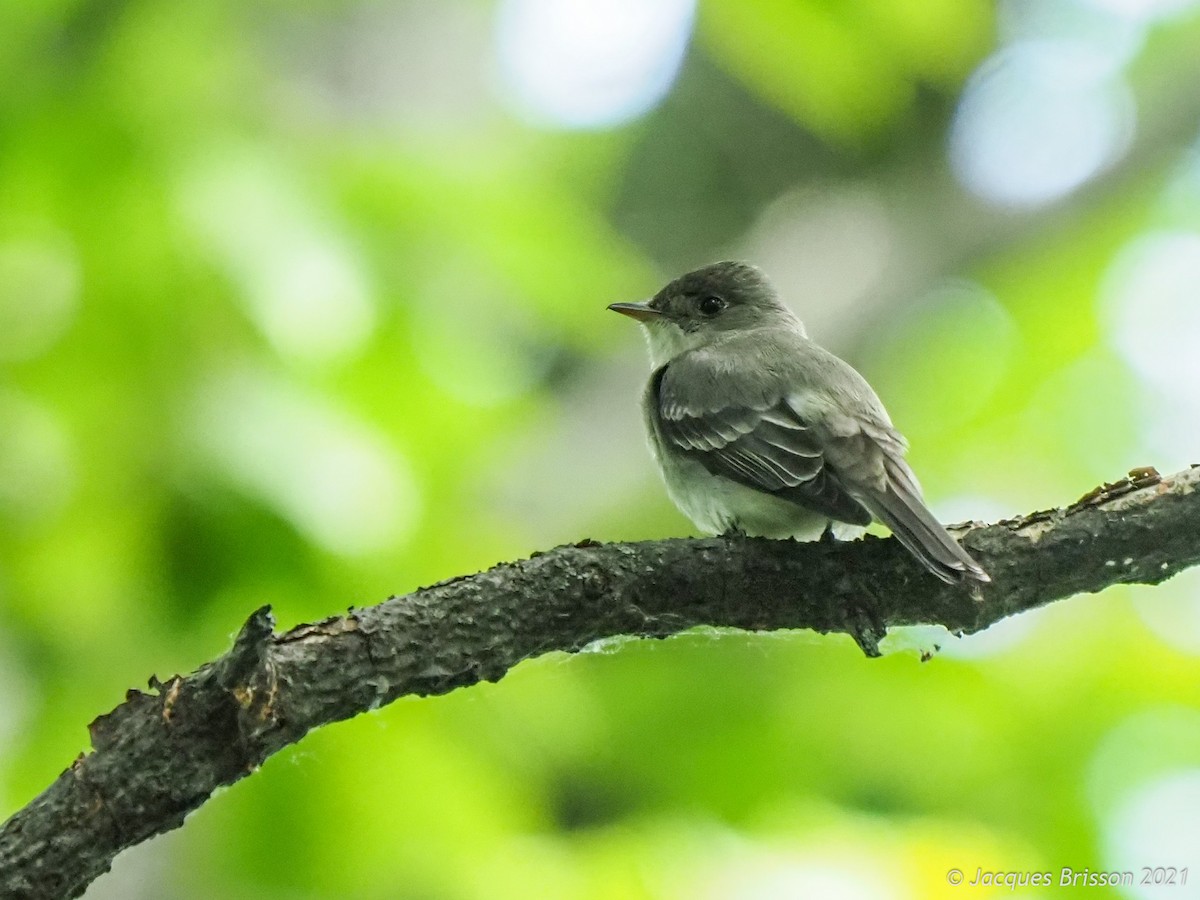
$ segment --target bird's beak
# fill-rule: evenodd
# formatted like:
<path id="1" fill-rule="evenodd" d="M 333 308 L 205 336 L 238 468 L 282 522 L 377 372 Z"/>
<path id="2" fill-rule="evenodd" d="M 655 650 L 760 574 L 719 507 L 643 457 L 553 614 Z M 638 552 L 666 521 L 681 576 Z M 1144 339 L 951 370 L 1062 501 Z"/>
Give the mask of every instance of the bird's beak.
<path id="1" fill-rule="evenodd" d="M 648 302 L 620 302 L 610 304 L 607 308 L 640 321 L 646 321 L 661 317 L 662 313 L 650 306 Z"/>

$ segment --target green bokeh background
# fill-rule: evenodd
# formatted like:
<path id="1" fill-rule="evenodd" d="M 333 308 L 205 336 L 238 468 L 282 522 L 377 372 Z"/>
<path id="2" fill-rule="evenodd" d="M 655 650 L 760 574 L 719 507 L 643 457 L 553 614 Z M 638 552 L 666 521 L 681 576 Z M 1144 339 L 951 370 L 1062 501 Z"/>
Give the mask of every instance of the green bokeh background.
<path id="1" fill-rule="evenodd" d="M 952 122 L 969 86 L 1035 6 L 963 0 L 712 0 L 700 3 L 683 66 L 667 95 L 642 117 L 609 128 L 571 129 L 531 117 L 497 63 L 494 6 L 468 0 L 352 4 L 19 0 L 0 5 L 0 812 L 18 810 L 86 748 L 86 724 L 148 678 L 187 671 L 222 652 L 250 610 L 270 602 L 284 628 L 579 538 L 630 540 L 692 533 L 666 499 L 645 449 L 635 402 L 647 369 L 639 336 L 604 305 L 644 296 L 687 267 L 735 255 L 767 266 L 815 336 L 866 373 L 913 444 L 911 459 L 943 517 L 988 519 L 1066 502 L 1138 464 L 1177 469 L 1197 458 L 1200 367 L 1177 349 L 1200 343 L 1200 282 L 1163 282 L 1184 300 L 1165 314 L 1156 291 L 1136 299 L 1160 328 L 1166 379 L 1139 368 L 1157 347 L 1129 340 L 1128 262 L 1157 235 L 1177 237 L 1185 274 L 1200 225 L 1200 9 L 1181 1 L 1138 27 L 1109 11 L 1138 3 L 1045 3 L 1040 28 L 1137 30 L 1118 74 L 1133 106 L 1127 143 L 1089 183 L 1051 202 L 1010 209 L 975 195 L 951 170 Z M 94 898 L 693 898 L 1013 896 L 1013 891 L 948 886 L 946 871 L 1192 866 L 1192 884 L 1151 893 L 1055 888 L 1017 896 L 1200 896 L 1200 836 L 1189 858 L 1129 858 L 1147 816 L 1174 834 L 1199 834 L 1200 580 L 1185 575 L 1162 587 L 1077 598 L 960 642 L 931 632 L 897 636 L 891 656 L 870 662 L 844 637 L 695 633 L 660 642 L 611 641 L 586 653 L 528 660 L 499 683 L 392 706 L 316 732 L 204 806 L 180 830 L 126 853 L 88 895 Z"/>

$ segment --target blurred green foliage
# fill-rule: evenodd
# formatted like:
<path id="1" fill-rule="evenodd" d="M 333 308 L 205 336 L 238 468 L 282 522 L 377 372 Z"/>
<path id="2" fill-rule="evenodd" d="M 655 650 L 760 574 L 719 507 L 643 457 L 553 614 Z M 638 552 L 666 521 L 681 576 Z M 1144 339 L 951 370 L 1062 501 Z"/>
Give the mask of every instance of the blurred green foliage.
<path id="1" fill-rule="evenodd" d="M 49 783 L 86 744 L 86 724 L 148 678 L 189 670 L 220 653 L 248 612 L 270 602 L 284 627 L 585 536 L 612 541 L 688 533 L 691 527 L 668 505 L 645 452 L 635 402 L 646 372 L 639 339 L 603 306 L 644 295 L 688 266 L 735 254 L 766 265 L 819 340 L 851 359 L 875 385 L 908 437 L 930 497 L 948 518 L 991 518 L 1064 502 L 1135 465 L 1181 466 L 1194 460 L 1200 371 L 1183 348 L 1200 341 L 1200 282 L 1186 253 L 1200 228 L 1200 13 L 1190 3 L 703 1 L 672 87 L 645 116 L 602 130 L 528 124 L 495 58 L 494 6 L 480 2 L 168 4 L 146 0 L 17 1 L 0 8 L 0 799 L 11 813 Z M 1147 785 L 1200 773 L 1200 581 L 1184 576 L 1161 588 L 1076 599 L 960 643 L 946 634 L 907 635 L 884 661 L 866 661 L 848 639 L 703 633 L 528 661 L 498 684 L 394 706 L 317 732 L 205 806 L 181 830 L 124 855 L 91 897 L 694 898 L 991 896 L 989 889 L 948 886 L 946 871 L 1193 866 L 1192 883 L 1169 896 L 1200 896 L 1200 856 L 1137 857 L 1147 815 L 1171 835 L 1200 833 L 1197 805 L 1147 806 Z M 1100 33 L 1120 36 L 1126 137 L 1108 159 L 1055 198 L 1006 209 L 977 194 L 948 149 L 975 79 L 1002 68 L 1006 45 Z M 922 665 L 914 649 L 956 644 Z"/>

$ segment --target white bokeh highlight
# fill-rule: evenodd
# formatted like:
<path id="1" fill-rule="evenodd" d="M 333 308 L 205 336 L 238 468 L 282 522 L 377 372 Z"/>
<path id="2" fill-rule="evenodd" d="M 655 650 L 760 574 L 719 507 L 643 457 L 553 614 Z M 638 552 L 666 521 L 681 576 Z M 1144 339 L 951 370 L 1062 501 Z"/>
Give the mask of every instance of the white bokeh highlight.
<path id="1" fill-rule="evenodd" d="M 1095 63 L 1114 75 L 1128 64 L 1144 46 L 1145 30 L 1138 21 L 1118 15 L 1104 8 L 1103 0 L 1000 0 L 997 9 L 997 28 L 1000 46 L 1007 46 L 1024 41 L 1066 41 L 1092 49 Z"/>
<path id="2" fill-rule="evenodd" d="M 1135 107 L 1131 92 L 1115 70 L 1110 48 L 1072 40 L 1023 40 L 1002 49 L 975 73 L 963 94 L 950 133 L 950 160 L 957 178 L 966 188 L 996 206 L 1019 209 L 1033 208 L 1061 199 L 1106 170 L 1126 152 L 1134 131 Z"/>
<path id="3" fill-rule="evenodd" d="M 1107 343 L 1115 350 L 1150 396 L 1135 409 L 1139 420 L 1137 432 L 1143 453 L 1152 454 L 1161 466 L 1172 468 L 1193 463 L 1192 450 L 1200 444 L 1200 305 L 1200 231 L 1164 230 L 1139 235 L 1118 252 L 1103 280 L 1098 297 L 1100 315 Z"/>
<path id="4" fill-rule="evenodd" d="M 1139 236 L 1119 252 L 1104 280 L 1100 296 L 1109 341 L 1146 384 L 1188 403 L 1195 410 L 1200 411 L 1200 353 L 1196 352 L 1200 338 L 1200 231 L 1158 231 Z"/>
<path id="5" fill-rule="evenodd" d="M 1161 642 L 1179 651 L 1194 655 L 1200 655 L 1200 569 L 1193 568 L 1175 575 L 1169 582 L 1159 585 L 1152 591 L 1139 592 L 1134 602 L 1135 609 L 1142 620 Z"/>
<path id="6" fill-rule="evenodd" d="M 797 853 L 731 837 L 710 847 L 708 857 L 694 860 L 686 878 L 675 872 L 670 885 L 665 885 L 660 895 L 671 900 L 778 900 L 782 898 L 838 898 L 842 900 L 909 900 L 911 893 L 886 862 L 860 847 L 857 852 L 841 847 Z"/>
<path id="7" fill-rule="evenodd" d="M 286 383 L 245 371 L 225 374 L 201 391 L 193 423 L 194 440 L 233 485 L 271 507 L 318 546 L 340 555 L 355 556 L 389 549 L 402 543 L 415 529 L 422 504 L 416 481 L 406 460 L 375 430 L 352 419 L 333 406 Z"/>
<path id="8" fill-rule="evenodd" d="M 30 720 L 45 701 L 36 679 L 32 677 L 20 655 L 9 646 L 7 635 L 0 635 L 0 756 L 7 756 L 19 750 L 22 741 L 27 737 Z M 7 809 L 15 809 L 28 800 L 25 796 L 7 796 L 4 786 L 0 786 L 0 803 L 5 803 Z M 5 600 L 2 573 L 0 571 L 0 604 Z"/>
<path id="9" fill-rule="evenodd" d="M 777 859 L 744 866 L 736 866 L 720 875 L 705 889 L 701 889 L 695 896 L 708 900 L 778 900 L 782 898 L 838 898 L 842 900 L 902 900 L 909 896 L 908 892 L 888 880 L 883 873 L 872 872 L 860 865 L 854 867 L 814 861 L 791 861 Z"/>
<path id="10" fill-rule="evenodd" d="M 862 320 L 863 307 L 879 295 L 896 257 L 903 255 L 903 243 L 881 197 L 863 185 L 838 185 L 786 193 L 768 206 L 742 242 L 737 257 L 755 260 L 771 277 L 783 297 L 804 322 L 810 334 L 823 345 L 832 346 L 855 339 Z"/>
<path id="11" fill-rule="evenodd" d="M 287 114 L 304 121 L 306 126 L 396 134 L 408 146 L 420 145 L 423 139 L 470 140 L 495 114 L 487 63 L 492 39 L 491 10 L 473 0 L 406 0 L 402 3 L 349 4 L 340 14 L 330 17 L 289 16 L 274 40 L 280 51 L 280 93 Z"/>
<path id="12" fill-rule="evenodd" d="M 503 86 L 521 112 L 537 124 L 570 129 L 612 128 L 636 118 L 660 102 L 672 85 L 682 63 L 691 34 L 696 0 L 502 0 L 497 15 L 496 44 Z"/>
<path id="13" fill-rule="evenodd" d="M 49 240 L 22 239 L 0 244 L 0 362 L 28 360 L 46 352 L 70 326 L 78 306 L 81 281 L 80 267 L 74 248 L 64 236 Z"/>
<path id="14" fill-rule="evenodd" d="M 1043 628 L 1048 613 L 1046 608 L 1042 607 L 1004 618 L 981 631 L 958 637 L 941 628 L 941 637 L 934 642 L 940 647 L 939 656 L 951 659 L 975 662 L 1002 656 L 1019 649 Z"/>
<path id="15" fill-rule="evenodd" d="M 1197 0 L 1084 0 L 1086 5 L 1111 14 L 1131 23 L 1148 24 L 1171 19 L 1184 14 L 1198 6 Z"/>
<path id="16" fill-rule="evenodd" d="M 78 480 L 76 452 L 66 423 L 54 409 L 23 393 L 11 390 L 0 390 L 0 523 L 7 527 L 50 520 L 66 508 Z"/>
<path id="17" fill-rule="evenodd" d="M 309 363 L 327 363 L 355 355 L 373 334 L 377 313 L 365 268 L 350 240 L 279 161 L 270 160 L 249 149 L 215 151 L 186 174 L 180 186 L 178 202 L 184 218 L 205 254 L 232 279 L 245 312 L 284 358 Z"/>
<path id="18" fill-rule="evenodd" d="M 1166 772 L 1132 790 L 1125 801 L 1116 808 L 1104 824 L 1104 866 L 1111 871 L 1129 870 L 1135 872 L 1134 885 L 1121 888 L 1124 896 L 1148 900 L 1165 896 L 1188 898 L 1200 897 L 1200 840 L 1200 766 Z M 1142 867 L 1190 868 L 1188 884 L 1168 886 L 1140 883 Z"/>

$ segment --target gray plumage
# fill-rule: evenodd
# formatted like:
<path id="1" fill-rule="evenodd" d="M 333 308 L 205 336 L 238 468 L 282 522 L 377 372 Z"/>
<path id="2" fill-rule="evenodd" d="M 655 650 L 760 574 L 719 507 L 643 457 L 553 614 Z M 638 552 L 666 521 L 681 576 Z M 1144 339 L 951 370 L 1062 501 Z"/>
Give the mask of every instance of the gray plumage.
<path id="1" fill-rule="evenodd" d="M 786 308 L 760 270 L 743 263 L 722 262 L 691 272 L 668 284 L 649 303 L 613 304 L 610 308 L 638 319 L 645 327 L 654 370 L 643 400 L 650 443 L 673 501 L 701 529 L 715 534 L 735 530 L 757 536 L 814 538 L 832 521 L 865 527 L 873 518 L 883 523 L 928 570 L 945 581 L 989 580 L 985 572 L 939 523 L 924 505 L 918 481 L 904 459 L 906 444 L 868 383 L 848 364 L 809 340 L 800 321 Z"/>

